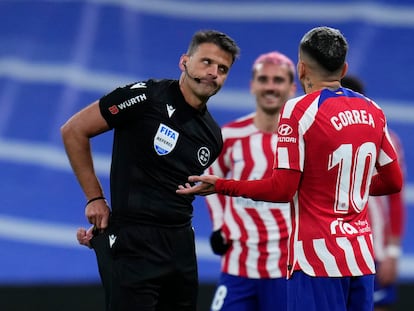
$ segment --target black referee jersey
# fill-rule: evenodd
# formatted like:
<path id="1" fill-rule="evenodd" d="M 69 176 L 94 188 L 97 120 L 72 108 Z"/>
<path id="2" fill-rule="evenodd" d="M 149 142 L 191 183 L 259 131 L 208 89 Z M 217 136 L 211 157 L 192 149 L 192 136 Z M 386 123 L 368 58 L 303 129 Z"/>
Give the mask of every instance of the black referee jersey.
<path id="1" fill-rule="evenodd" d="M 218 157 L 223 145 L 221 130 L 210 114 L 207 109 L 200 111 L 195 109 L 185 102 L 177 80 L 155 80 L 151 79 L 118 88 L 100 99 L 100 110 L 108 125 L 114 129 L 114 138 L 110 179 L 112 216 L 111 221 L 122 223 L 137 223 L 172 227 L 190 224 L 193 212 L 192 203 L 194 196 L 183 196 L 175 193 L 178 185 L 187 182 L 188 175 L 200 175 Z"/>

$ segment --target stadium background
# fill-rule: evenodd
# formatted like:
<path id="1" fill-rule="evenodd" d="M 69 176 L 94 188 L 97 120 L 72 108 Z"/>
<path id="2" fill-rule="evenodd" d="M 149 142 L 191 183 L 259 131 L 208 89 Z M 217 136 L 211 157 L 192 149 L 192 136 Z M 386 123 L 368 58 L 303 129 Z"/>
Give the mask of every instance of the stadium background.
<path id="1" fill-rule="evenodd" d="M 403 245 L 404 252 L 399 269 L 399 282 L 402 293 L 413 291 L 414 277 L 414 107 L 412 100 L 412 75 L 414 71 L 414 4 L 412 0 L 356 1 L 286 1 L 160 0 L 18 1 L 0 1 L 0 168 L 1 176 L 0 201 L 0 310 L 46 310 L 53 304 L 63 310 L 94 310 L 102 300 L 94 254 L 76 243 L 75 232 L 79 226 L 88 226 L 84 216 L 84 198 L 68 164 L 61 142 L 59 128 L 70 115 L 114 88 L 141 79 L 179 76 L 178 61 L 194 32 L 200 29 L 211 28 L 226 32 L 236 40 L 241 48 L 241 57 L 235 64 L 222 91 L 210 101 L 209 107 L 221 125 L 254 109 L 254 103 L 248 91 L 252 61 L 261 53 L 277 49 L 297 61 L 297 45 L 303 34 L 312 27 L 326 25 L 340 28 L 350 43 L 349 72 L 358 75 L 365 81 L 367 94 L 385 109 L 390 125 L 400 136 L 406 152 L 407 169 L 405 197 L 407 203 L 406 232 Z M 196 231 L 200 281 L 202 285 L 201 309 L 205 308 L 220 270 L 219 259 L 211 253 L 208 243 L 210 223 L 203 199 L 198 198 L 195 205 L 194 226 Z M 108 194 L 108 177 L 112 134 L 108 133 L 93 140 L 96 169 Z M 43 301 L 46 294 L 55 298 Z M 74 302 L 84 301 L 75 307 Z"/>

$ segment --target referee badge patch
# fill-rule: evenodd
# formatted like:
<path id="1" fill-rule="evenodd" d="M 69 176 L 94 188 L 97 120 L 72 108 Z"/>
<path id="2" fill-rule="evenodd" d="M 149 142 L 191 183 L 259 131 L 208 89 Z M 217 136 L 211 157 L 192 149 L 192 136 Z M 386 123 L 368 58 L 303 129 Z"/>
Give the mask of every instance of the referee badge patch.
<path id="1" fill-rule="evenodd" d="M 154 148 L 157 154 L 162 156 L 167 154 L 171 152 L 175 147 L 179 136 L 179 133 L 166 125 L 162 123 L 161 123 L 154 138 Z"/>
<path id="2" fill-rule="evenodd" d="M 197 153 L 198 159 L 200 163 L 202 166 L 206 166 L 208 164 L 210 157 L 210 152 L 208 148 L 206 147 L 201 147 L 198 151 Z"/>

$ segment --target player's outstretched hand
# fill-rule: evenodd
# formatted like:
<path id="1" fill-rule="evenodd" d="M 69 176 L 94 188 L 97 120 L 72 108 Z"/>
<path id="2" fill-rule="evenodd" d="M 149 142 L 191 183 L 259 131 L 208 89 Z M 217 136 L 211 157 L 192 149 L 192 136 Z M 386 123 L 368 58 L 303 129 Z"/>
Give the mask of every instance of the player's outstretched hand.
<path id="1" fill-rule="evenodd" d="M 188 179 L 189 182 L 184 185 L 179 185 L 176 191 L 177 194 L 188 195 L 200 195 L 204 196 L 215 193 L 215 184 L 219 177 L 214 175 L 204 175 L 202 176 L 190 176 Z M 189 184 L 191 183 L 196 183 L 193 185 Z"/>

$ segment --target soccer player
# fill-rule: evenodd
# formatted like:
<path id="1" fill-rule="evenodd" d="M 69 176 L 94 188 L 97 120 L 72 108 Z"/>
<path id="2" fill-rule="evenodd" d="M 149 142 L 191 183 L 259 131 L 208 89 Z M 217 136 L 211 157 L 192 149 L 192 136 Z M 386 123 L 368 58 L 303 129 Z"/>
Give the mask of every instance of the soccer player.
<path id="1" fill-rule="evenodd" d="M 89 222 L 98 230 L 108 229 L 108 242 L 113 256 L 111 286 L 110 310 L 196 310 L 198 280 L 194 236 L 192 225 L 193 196 L 183 197 L 175 193 L 176 185 L 185 181 L 189 174 L 201 174 L 217 158 L 222 148 L 221 130 L 207 109 L 207 100 L 218 92 L 226 80 L 230 69 L 239 54 L 239 46 L 226 34 L 212 30 L 195 32 L 185 55 L 181 56 L 179 63 L 181 74 L 179 80 L 162 79 L 141 81 L 116 89 L 88 106 L 73 116 L 62 126 L 61 131 L 66 151 L 74 172 L 87 198 L 85 214 Z M 113 129 L 114 137 L 110 178 L 111 214 L 100 183 L 94 171 L 90 145 L 90 138 Z"/>
<path id="2" fill-rule="evenodd" d="M 340 30 L 329 27 L 316 27 L 307 32 L 300 41 L 297 67 L 298 77 L 306 94 L 288 101 L 283 108 L 279 122 L 273 177 L 260 180 L 236 180 L 219 178 L 215 175 L 189 176 L 189 183 L 178 186 L 177 193 L 184 195 L 196 194 L 207 195 L 215 192 L 232 196 L 239 196 L 273 202 L 292 202 L 292 230 L 289 243 L 288 274 L 288 310 L 327 311 L 365 311 L 373 309 L 373 293 L 375 269 L 371 230 L 367 217 L 367 207 L 368 195 L 382 195 L 399 192 L 402 186 L 402 176 L 396 153 L 389 137 L 385 115 L 378 104 L 360 94 L 341 87 L 340 82 L 347 70 L 346 56 L 348 49 L 348 43 Z"/>
<path id="3" fill-rule="evenodd" d="M 370 223 L 372 228 L 374 245 L 374 250 L 377 272 L 375 277 L 374 296 L 374 311 L 390 311 L 397 301 L 397 276 L 398 260 L 401 254 L 401 242 L 404 229 L 404 221 L 405 207 L 403 191 L 387 196 L 370 196 L 368 200 L 368 208 Z M 364 86 L 361 80 L 355 76 L 350 75 L 346 75 L 341 81 L 342 86 L 351 89 L 365 95 Z M 398 135 L 393 131 L 389 129 L 389 133 L 392 141 L 397 152 L 399 162 L 403 172 L 405 171 L 404 151 Z"/>
<path id="4" fill-rule="evenodd" d="M 210 240 L 214 253 L 222 255 L 221 274 L 211 307 L 213 311 L 225 311 L 254 310 L 259 311 L 286 310 L 287 247 L 290 225 L 290 207 L 288 203 L 271 203 L 214 194 L 206 197 L 214 230 Z M 229 123 L 222 128 L 224 147 L 219 157 L 206 172 L 219 176 L 240 179 L 259 179 L 271 176 L 276 142 L 279 114 L 286 101 L 294 95 L 296 90 L 295 78 L 295 66 L 289 58 L 278 52 L 271 52 L 260 55 L 253 64 L 250 90 L 256 101 L 256 108 L 254 112 Z"/>

